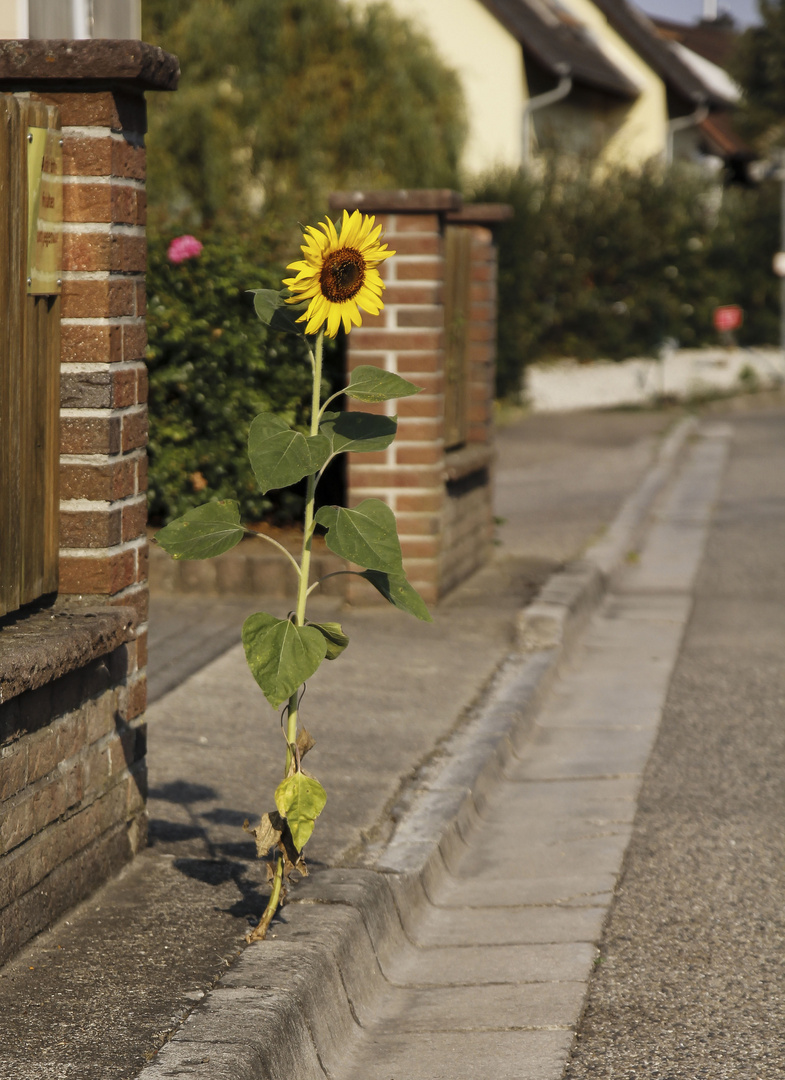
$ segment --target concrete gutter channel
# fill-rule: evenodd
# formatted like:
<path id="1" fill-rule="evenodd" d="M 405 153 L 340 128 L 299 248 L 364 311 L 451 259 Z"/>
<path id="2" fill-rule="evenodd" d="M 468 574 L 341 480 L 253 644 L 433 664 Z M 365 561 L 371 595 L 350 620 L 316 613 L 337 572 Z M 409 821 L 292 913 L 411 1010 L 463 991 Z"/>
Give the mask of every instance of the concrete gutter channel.
<path id="1" fill-rule="evenodd" d="M 382 851 L 366 853 L 371 868 L 324 869 L 298 885 L 267 941 L 247 948 L 151 1063 L 139 1075 L 139 1080 L 187 1076 L 205 1080 L 318 1080 L 337 1075 L 356 1036 L 373 1014 L 374 1003 L 385 990 L 393 956 L 412 946 L 416 924 L 465 845 L 491 793 L 501 782 L 505 763 L 527 742 L 541 701 L 611 582 L 646 530 L 654 503 L 675 475 L 699 423 L 693 417 L 681 421 L 663 441 L 655 462 L 602 537 L 578 560 L 550 579 L 535 601 L 519 613 L 518 652 L 503 661 L 484 700 L 420 772 L 408 792 L 393 834 Z"/>

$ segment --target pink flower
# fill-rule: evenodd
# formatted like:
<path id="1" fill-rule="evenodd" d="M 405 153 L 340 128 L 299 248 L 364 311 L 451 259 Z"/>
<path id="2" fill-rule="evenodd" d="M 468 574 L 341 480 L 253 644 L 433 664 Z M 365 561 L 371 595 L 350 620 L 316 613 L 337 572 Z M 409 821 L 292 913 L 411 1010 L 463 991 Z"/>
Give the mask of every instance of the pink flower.
<path id="1" fill-rule="evenodd" d="M 167 251 L 167 257 L 171 263 L 178 264 L 188 259 L 198 257 L 203 248 L 203 244 L 192 235 L 182 235 L 172 240 Z"/>

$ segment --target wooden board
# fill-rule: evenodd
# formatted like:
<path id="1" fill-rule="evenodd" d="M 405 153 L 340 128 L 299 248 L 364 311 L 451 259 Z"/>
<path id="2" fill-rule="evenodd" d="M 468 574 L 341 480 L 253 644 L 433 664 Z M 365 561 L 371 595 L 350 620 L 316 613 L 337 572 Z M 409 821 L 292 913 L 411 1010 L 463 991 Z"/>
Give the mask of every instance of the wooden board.
<path id="1" fill-rule="evenodd" d="M 453 449 L 465 444 L 468 428 L 468 341 L 471 267 L 471 230 L 461 226 L 448 225 L 445 230 L 445 273 L 444 296 L 445 341 L 445 450 Z"/>
<path id="2" fill-rule="evenodd" d="M 26 284 L 27 240 L 27 137 L 28 127 L 60 127 L 56 108 L 2 94 L 0 98 L 0 615 L 4 615 L 57 590 L 58 541 L 60 298 L 27 296 Z"/>

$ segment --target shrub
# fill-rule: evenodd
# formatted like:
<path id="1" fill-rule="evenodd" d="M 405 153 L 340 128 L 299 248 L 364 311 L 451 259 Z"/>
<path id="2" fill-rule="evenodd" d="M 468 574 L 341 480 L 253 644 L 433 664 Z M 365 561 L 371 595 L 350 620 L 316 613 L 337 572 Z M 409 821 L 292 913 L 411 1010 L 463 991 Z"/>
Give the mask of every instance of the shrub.
<path id="1" fill-rule="evenodd" d="M 619 360 L 636 355 L 654 355 L 668 337 L 688 348 L 717 342 L 711 314 L 717 304 L 740 303 L 747 315 L 739 339 L 744 345 L 776 340 L 777 283 L 770 270 L 778 234 L 776 201 L 768 188 L 721 190 L 717 184 L 686 168 L 664 170 L 654 164 L 638 173 L 622 171 L 598 179 L 563 163 L 550 166 L 540 178 L 528 174 L 500 174 L 480 182 L 473 194 L 478 200 L 511 203 L 516 217 L 499 228 L 499 270 L 500 318 L 497 390 L 501 396 L 518 394 L 523 368 L 531 362 L 552 357 Z"/>
<path id="2" fill-rule="evenodd" d="M 242 223 L 243 231 L 254 231 L 285 253 L 299 234 L 298 220 L 314 220 L 332 190 L 397 187 L 454 187 L 458 182 L 458 164 L 466 129 L 462 91 L 458 75 L 445 66 L 431 42 L 386 4 L 353 5 L 334 0 L 144 0 L 144 38 L 178 55 L 183 72 L 177 94 L 152 96 L 149 105 L 149 164 L 151 221 L 159 224 L 178 221 L 183 231 Z"/>
<path id="3" fill-rule="evenodd" d="M 311 377 L 310 362 L 301 338 L 269 332 L 255 315 L 251 288 L 281 288 L 281 273 L 260 269 L 247 242 L 239 238 L 204 234 L 202 253 L 175 264 L 167 258 L 167 241 L 157 237 L 150 242 L 148 272 L 148 364 L 150 376 L 149 507 L 152 521 L 162 524 L 211 498 L 238 498 L 243 516 L 256 521 L 272 515 L 283 519 L 297 511 L 297 495 L 261 495 L 250 468 L 245 447 L 248 427 L 255 414 L 270 410 L 303 430 L 308 420 Z M 341 364 L 335 346 L 330 353 L 334 369 Z"/>

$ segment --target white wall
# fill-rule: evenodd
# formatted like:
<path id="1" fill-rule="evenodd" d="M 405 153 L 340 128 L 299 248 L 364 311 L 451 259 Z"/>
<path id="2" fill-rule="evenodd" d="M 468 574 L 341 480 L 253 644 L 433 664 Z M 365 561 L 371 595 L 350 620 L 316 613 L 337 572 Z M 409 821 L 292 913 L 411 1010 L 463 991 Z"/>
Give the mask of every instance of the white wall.
<path id="1" fill-rule="evenodd" d="M 137 40 L 141 37 L 141 0 L 0 0 L 0 39 L 61 37 L 66 38 L 104 37 Z"/>
<path id="2" fill-rule="evenodd" d="M 28 32 L 27 23 L 27 0 L 0 0 L 0 39 L 14 39 L 27 37 Z"/>
<path id="3" fill-rule="evenodd" d="M 533 412 L 567 411 L 650 404 L 662 395 L 682 400 L 689 400 L 714 393 L 727 394 L 757 387 L 767 388 L 780 386 L 785 378 L 785 364 L 781 350 L 773 348 L 716 348 L 670 351 L 662 361 L 647 359 L 632 359 L 617 363 L 599 361 L 583 364 L 567 360 L 529 365 L 526 369 L 524 395 Z"/>
<path id="4" fill-rule="evenodd" d="M 428 35 L 446 64 L 457 72 L 462 81 L 466 99 L 470 129 L 462 164 L 469 173 L 482 172 L 500 164 L 516 167 L 521 163 L 521 129 L 523 108 L 527 98 L 522 50 L 518 42 L 488 11 L 481 0 L 389 0 L 392 7 Z"/>
<path id="5" fill-rule="evenodd" d="M 666 144 L 668 115 L 665 83 L 610 25 L 605 15 L 589 0 L 565 0 L 566 6 L 594 37 L 594 42 L 640 89 L 639 97 L 628 108 L 623 122 L 608 142 L 600 158 L 607 165 L 621 164 L 627 166 L 641 165 L 650 158 L 664 154 Z"/>

